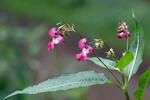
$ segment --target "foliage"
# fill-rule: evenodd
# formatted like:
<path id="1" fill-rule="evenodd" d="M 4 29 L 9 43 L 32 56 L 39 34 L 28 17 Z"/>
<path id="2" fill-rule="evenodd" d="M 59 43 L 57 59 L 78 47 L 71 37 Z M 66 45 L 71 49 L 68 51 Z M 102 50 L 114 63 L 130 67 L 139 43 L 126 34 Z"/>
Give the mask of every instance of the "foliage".
<path id="1" fill-rule="evenodd" d="M 23 89 L 25 90 L 20 91 L 16 91 L 5 98 L 5 99 L 11 96 L 13 96 L 17 94 L 35 94 L 44 92 L 48 92 L 62 90 L 66 90 L 74 88 L 83 87 L 85 87 L 98 84 L 102 84 L 106 83 L 110 81 L 107 75 L 105 74 L 101 74 L 95 71 L 87 71 L 83 72 L 80 72 L 76 74 L 65 74 L 58 77 L 53 78 L 43 82 L 37 85 L 30 87 Z"/>
<path id="2" fill-rule="evenodd" d="M 132 62 L 127 66 L 127 69 L 124 69 L 124 72 L 127 76 L 129 81 L 131 77 L 131 76 L 136 73 L 139 67 L 142 62 L 142 58 L 144 46 L 144 41 L 143 36 L 144 38 L 144 33 L 142 28 L 140 24 L 135 17 L 134 12 L 133 14 L 133 18 L 135 22 L 136 26 L 135 32 L 136 32 L 134 35 L 133 42 L 131 44 L 131 48 L 130 46 L 129 51 L 133 54 L 134 58 Z"/>
<path id="3" fill-rule="evenodd" d="M 132 53 L 131 53 L 128 51 L 126 51 L 121 58 L 116 64 L 115 67 L 120 69 L 121 72 L 129 63 L 131 63 L 132 59 L 133 61 L 133 57 Z"/>
<path id="4" fill-rule="evenodd" d="M 142 100 L 144 93 L 144 92 L 146 88 L 147 83 L 148 85 L 148 81 L 150 78 L 150 68 L 148 68 L 140 77 L 138 80 L 138 87 L 139 85 L 138 89 L 134 92 L 134 95 L 137 99 Z"/>

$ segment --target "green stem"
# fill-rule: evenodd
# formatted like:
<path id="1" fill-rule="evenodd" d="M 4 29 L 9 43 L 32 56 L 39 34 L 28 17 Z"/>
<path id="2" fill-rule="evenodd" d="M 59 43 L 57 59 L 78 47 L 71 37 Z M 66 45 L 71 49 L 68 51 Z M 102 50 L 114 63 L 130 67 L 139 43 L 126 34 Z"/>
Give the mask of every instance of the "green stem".
<path id="1" fill-rule="evenodd" d="M 108 82 L 108 83 L 113 85 L 121 89 L 121 86 L 111 81 Z"/>
<path id="2" fill-rule="evenodd" d="M 118 84 L 123 85 L 121 83 L 116 76 L 108 67 L 96 54 L 95 55 L 98 59 L 106 68 L 112 75 L 118 83 Z"/>
<path id="3" fill-rule="evenodd" d="M 130 100 L 130 98 L 126 87 L 123 91 L 124 91 L 124 94 L 126 98 L 126 100 Z"/>
<path id="4" fill-rule="evenodd" d="M 125 86 L 126 83 L 123 72 L 121 72 L 122 80 L 122 81 Z"/>
<path id="5" fill-rule="evenodd" d="M 121 87 L 122 84 L 121 83 L 116 76 L 108 67 L 96 54 L 95 52 L 95 55 L 98 59 L 106 68 L 112 75 L 118 83 L 118 85 L 119 83 Z M 82 37 L 82 36 L 78 31 L 77 34 L 78 34 L 81 39 Z"/>

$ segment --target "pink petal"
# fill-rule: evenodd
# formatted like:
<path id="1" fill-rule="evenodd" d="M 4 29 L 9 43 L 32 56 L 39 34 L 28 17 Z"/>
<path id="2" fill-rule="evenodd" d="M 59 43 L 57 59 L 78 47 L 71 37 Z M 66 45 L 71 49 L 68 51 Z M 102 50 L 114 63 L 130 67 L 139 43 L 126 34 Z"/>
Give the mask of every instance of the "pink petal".
<path id="1" fill-rule="evenodd" d="M 57 28 L 55 27 L 54 27 L 50 29 L 48 33 L 51 38 L 54 38 L 57 32 Z"/>
<path id="2" fill-rule="evenodd" d="M 57 35 L 53 38 L 53 42 L 56 44 L 64 44 L 65 41 L 63 37 L 59 35 Z"/>
<path id="3" fill-rule="evenodd" d="M 125 38 L 129 38 L 130 36 L 130 31 L 129 33 L 128 31 L 124 33 L 125 37 Z"/>
<path id="4" fill-rule="evenodd" d="M 94 48 L 90 47 L 92 46 L 87 45 L 87 49 L 89 49 L 89 53 L 87 54 L 93 54 L 94 52 Z"/>
<path id="5" fill-rule="evenodd" d="M 86 61 L 87 57 L 87 55 L 85 53 L 84 55 L 82 51 L 80 54 L 76 54 L 76 59 L 79 61 Z"/>
<path id="6" fill-rule="evenodd" d="M 125 36 L 123 32 L 119 33 L 118 33 L 117 37 L 118 39 L 122 39 L 126 37 Z"/>
<path id="7" fill-rule="evenodd" d="M 86 44 L 85 48 L 82 49 L 82 53 L 85 54 L 93 54 L 94 52 L 94 50 L 91 46 L 87 45 Z"/>
<path id="8" fill-rule="evenodd" d="M 54 47 L 55 43 L 53 42 L 49 42 L 48 45 L 48 50 L 51 51 L 55 48 Z"/>
<path id="9" fill-rule="evenodd" d="M 84 47 L 85 49 L 86 44 L 84 44 L 88 41 L 87 40 L 86 38 L 82 38 L 78 43 L 79 48 L 83 49 Z"/>

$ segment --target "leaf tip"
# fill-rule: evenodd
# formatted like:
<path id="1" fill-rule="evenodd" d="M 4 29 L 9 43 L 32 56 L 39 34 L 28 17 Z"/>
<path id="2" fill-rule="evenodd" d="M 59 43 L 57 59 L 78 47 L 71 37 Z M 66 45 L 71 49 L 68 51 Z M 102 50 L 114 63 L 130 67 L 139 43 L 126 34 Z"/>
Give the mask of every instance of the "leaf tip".
<path id="1" fill-rule="evenodd" d="M 135 18 L 135 15 L 133 7 L 132 10 L 132 17 Z"/>

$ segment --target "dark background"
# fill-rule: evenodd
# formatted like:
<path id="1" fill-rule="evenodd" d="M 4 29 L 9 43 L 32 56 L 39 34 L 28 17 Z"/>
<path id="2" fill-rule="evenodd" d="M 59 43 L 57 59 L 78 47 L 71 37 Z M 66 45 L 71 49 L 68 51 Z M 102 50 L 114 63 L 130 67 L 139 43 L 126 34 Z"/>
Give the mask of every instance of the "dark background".
<path id="1" fill-rule="evenodd" d="M 0 98 L 5 96 L 16 90 L 25 88 L 30 85 L 36 84 L 54 76 L 57 76 L 63 73 L 73 73 L 81 71 L 86 70 L 94 69 L 100 72 L 105 72 L 107 73 L 105 69 L 97 68 L 99 67 L 90 62 L 78 62 L 75 58 L 76 53 L 80 52 L 77 43 L 79 39 L 76 33 L 71 33 L 72 35 L 66 39 L 66 44 L 63 46 L 57 46 L 51 53 L 47 49 L 47 45 L 50 40 L 50 38 L 47 33 L 50 27 L 54 26 L 57 22 L 63 21 L 70 24 L 75 24 L 75 29 L 81 33 L 88 38 L 88 41 L 92 41 L 92 39 L 97 38 L 101 38 L 107 42 L 111 47 L 113 47 L 118 57 L 120 57 L 121 53 L 125 50 L 125 40 L 120 40 L 116 38 L 117 32 L 117 25 L 120 20 L 126 21 L 132 36 L 134 34 L 135 24 L 132 18 L 132 9 L 134 9 L 136 16 L 141 23 L 143 27 L 145 34 L 145 40 L 144 59 L 142 64 L 139 69 L 137 74 L 133 76 L 130 82 L 128 89 L 132 99 L 130 100 L 134 100 L 132 94 L 137 87 L 137 79 L 148 67 L 150 65 L 149 60 L 150 53 L 149 52 L 150 48 L 149 44 L 150 42 L 149 38 L 150 34 L 150 0 L 0 0 Z M 74 89 L 66 91 L 62 91 L 50 93 L 44 93 L 36 95 L 19 95 L 9 98 L 9 100 L 111 100 L 125 100 L 124 96 L 121 90 L 109 84 L 103 85 L 98 85 L 87 88 Z M 150 87 L 148 86 L 143 100 L 149 100 L 150 96 Z M 105 56 L 106 48 L 98 51 L 99 56 Z M 133 39 L 131 37 L 130 41 Z"/>

